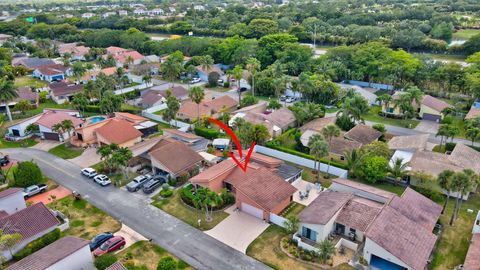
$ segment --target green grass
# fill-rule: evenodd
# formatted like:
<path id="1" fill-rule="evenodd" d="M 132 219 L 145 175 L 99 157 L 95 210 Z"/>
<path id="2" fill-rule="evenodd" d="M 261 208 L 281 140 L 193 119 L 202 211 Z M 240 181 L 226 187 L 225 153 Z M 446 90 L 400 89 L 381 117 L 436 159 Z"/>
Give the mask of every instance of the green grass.
<path id="1" fill-rule="evenodd" d="M 295 202 L 291 202 L 288 207 L 285 208 L 281 214 L 281 216 L 287 217 L 292 216 L 298 216 L 300 213 L 306 206 L 303 205 Z"/>
<path id="2" fill-rule="evenodd" d="M 80 148 L 66 147 L 65 144 L 61 144 L 49 150 L 48 152 L 54 155 L 64 159 L 71 159 L 79 156 L 83 153 L 84 149 Z"/>
<path id="3" fill-rule="evenodd" d="M 37 79 L 30 76 L 21 76 L 23 77 L 19 77 L 15 78 L 14 86 L 17 87 L 22 87 L 41 88 L 46 86 L 49 84 L 45 81 L 42 81 Z"/>
<path id="4" fill-rule="evenodd" d="M 420 54 L 418 53 L 413 55 L 421 56 L 425 56 L 434 60 L 440 60 L 440 61 L 444 60 L 448 61 L 461 62 L 465 61 L 466 57 L 467 56 L 462 55 L 448 54 L 442 54 L 424 53 L 420 53 L 422 54 Z"/>
<path id="5" fill-rule="evenodd" d="M 364 120 L 374 122 L 381 123 L 389 125 L 402 127 L 407 128 L 415 128 L 419 123 L 419 121 L 411 119 L 404 120 L 402 119 L 396 119 L 384 117 L 379 115 L 378 113 L 380 112 L 381 108 L 380 106 L 372 106 L 370 110 L 367 114 L 363 115 Z"/>
<path id="6" fill-rule="evenodd" d="M 429 269 L 434 270 L 445 270 L 453 269 L 458 265 L 463 263 L 465 259 L 472 233 L 471 234 L 472 227 L 475 221 L 475 217 L 480 209 L 480 194 L 474 194 L 466 201 L 462 203 L 458 218 L 452 227 L 448 224 L 454 207 L 454 200 L 450 200 L 446 210 L 445 214 L 440 217 L 440 222 L 443 226 L 443 232 L 437 244 L 437 247 L 434 253 L 432 263 Z M 468 213 L 466 209 L 472 209 L 473 213 Z"/>
<path id="7" fill-rule="evenodd" d="M 0 148 L 11 148 L 30 147 L 36 145 L 38 142 L 31 138 L 26 139 L 21 141 L 9 141 L 5 140 L 2 136 L 2 138 L 0 138 Z"/>
<path id="8" fill-rule="evenodd" d="M 480 30 L 476 29 L 463 29 L 453 33 L 453 34 L 452 38 L 454 39 L 467 40 L 471 38 L 471 37 L 475 35 L 480 34 Z"/>
<path id="9" fill-rule="evenodd" d="M 228 216 L 227 212 L 221 211 L 215 211 L 213 214 L 213 219 L 210 223 L 205 221 L 205 215 L 204 211 L 200 211 L 187 206 L 182 202 L 178 191 L 175 191 L 173 196 L 169 198 L 156 200 L 153 204 L 156 207 L 182 220 L 192 226 L 201 230 L 208 230 L 214 227 Z M 198 225 L 198 219 L 201 219 L 201 223 L 200 228 Z"/>
<path id="10" fill-rule="evenodd" d="M 29 117 L 33 115 L 41 113 L 45 108 L 64 109 L 73 109 L 73 107 L 71 105 L 67 104 L 58 104 L 54 102 L 55 101 L 48 99 L 50 100 L 46 100 L 44 103 L 40 103 L 38 107 L 34 109 L 26 111 L 25 113 Z"/>

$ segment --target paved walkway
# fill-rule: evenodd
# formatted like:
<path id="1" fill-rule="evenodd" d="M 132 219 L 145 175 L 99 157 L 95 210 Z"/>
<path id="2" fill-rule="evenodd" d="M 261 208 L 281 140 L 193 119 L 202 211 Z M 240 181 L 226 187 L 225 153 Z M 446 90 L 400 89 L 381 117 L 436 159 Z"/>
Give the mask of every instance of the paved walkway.
<path id="1" fill-rule="evenodd" d="M 35 160 L 46 176 L 69 189 L 77 191 L 90 203 L 106 212 L 114 218 L 125 224 L 171 253 L 189 264 L 196 269 L 209 270 L 224 269 L 238 270 L 271 269 L 258 261 L 232 248 L 176 218 L 149 204 L 149 198 L 135 196 L 121 189 L 116 188 L 111 185 L 106 187 L 100 187 L 91 181 L 87 181 L 80 174 L 81 167 L 69 161 L 61 159 L 46 152 L 28 148 L 20 149 L 4 149 L 3 152 L 18 160 Z"/>
<path id="2" fill-rule="evenodd" d="M 50 140 L 39 140 L 39 142 L 35 145 L 30 148 L 32 148 L 40 150 L 47 151 L 63 143 L 63 142 L 56 141 Z"/>
<path id="3" fill-rule="evenodd" d="M 317 198 L 319 194 L 316 189 L 314 184 L 311 183 L 303 180 L 298 180 L 293 186 L 298 189 L 294 194 L 293 197 L 293 201 L 301 204 L 307 206 L 311 204 L 311 202 Z M 300 199 L 300 192 L 305 193 L 309 184 L 311 188 L 308 198 Z"/>
<path id="4" fill-rule="evenodd" d="M 92 147 L 89 147 L 79 156 L 69 160 L 82 168 L 89 167 L 100 162 L 100 156 L 96 153 L 97 149 Z"/>
<path id="5" fill-rule="evenodd" d="M 205 233 L 235 249 L 245 254 L 247 247 L 270 225 L 262 220 L 238 210 L 235 210 L 236 206 L 234 205 L 224 211 L 230 214 L 230 215 L 213 228 Z"/>
<path id="6" fill-rule="evenodd" d="M 58 186 L 58 187 L 52 190 L 34 196 L 27 199 L 27 202 L 35 203 L 42 202 L 45 204 L 52 202 L 52 200 L 51 196 L 55 196 L 55 200 L 58 200 L 63 198 L 66 197 L 72 193 L 70 190 L 62 186 Z"/>

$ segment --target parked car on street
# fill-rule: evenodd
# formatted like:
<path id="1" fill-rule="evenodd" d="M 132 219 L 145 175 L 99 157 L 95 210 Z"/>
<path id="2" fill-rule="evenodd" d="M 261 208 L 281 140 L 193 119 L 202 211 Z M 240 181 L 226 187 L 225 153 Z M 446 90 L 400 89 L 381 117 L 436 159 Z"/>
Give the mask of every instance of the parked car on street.
<path id="1" fill-rule="evenodd" d="M 149 181 L 153 177 L 149 174 L 145 174 L 147 175 L 141 175 L 136 177 L 130 182 L 126 185 L 127 190 L 131 192 L 135 192 L 139 190 L 143 185 Z"/>
<path id="2" fill-rule="evenodd" d="M 28 187 L 24 188 L 23 194 L 24 198 L 28 198 L 37 194 L 45 192 L 47 189 L 48 188 L 46 184 L 40 184 L 36 185 L 32 185 Z"/>
<path id="3" fill-rule="evenodd" d="M 123 237 L 119 236 L 114 236 L 102 244 L 96 249 L 95 249 L 93 253 L 95 257 L 108 253 L 113 252 L 120 249 L 123 249 L 126 244 L 125 240 Z"/>
<path id="4" fill-rule="evenodd" d="M 105 232 L 97 235 L 93 238 L 92 239 L 89 244 L 90 250 L 90 251 L 94 251 L 96 249 L 105 242 L 115 236 L 110 232 Z"/>
<path id="5" fill-rule="evenodd" d="M 90 178 L 91 178 L 97 175 L 97 173 L 95 169 L 91 168 L 85 168 L 81 170 L 81 174 Z"/>
<path id="6" fill-rule="evenodd" d="M 295 98 L 293 97 L 288 97 L 285 101 L 286 103 L 290 103 L 295 101 Z"/>
<path id="7" fill-rule="evenodd" d="M 201 82 L 201 79 L 199 78 L 193 78 L 190 82 L 190 84 L 195 84 Z"/>
<path id="8" fill-rule="evenodd" d="M 281 95 L 280 97 L 280 101 L 285 101 L 287 98 L 287 96 L 285 95 Z"/>
<path id="9" fill-rule="evenodd" d="M 0 166 L 3 166 L 1 167 L 8 165 L 10 162 L 8 155 L 3 156 L 5 157 L 0 158 Z"/>
<path id="10" fill-rule="evenodd" d="M 248 90 L 246 87 L 240 87 L 240 92 L 244 92 Z"/>
<path id="11" fill-rule="evenodd" d="M 164 183 L 166 182 L 166 179 L 164 177 L 160 176 L 156 176 L 143 185 L 143 191 L 145 194 L 149 194 L 156 190 L 159 187 Z"/>
<path id="12" fill-rule="evenodd" d="M 94 182 L 95 182 L 101 185 L 102 186 L 106 186 L 110 184 L 111 184 L 111 180 L 105 175 L 101 174 L 94 176 Z"/>

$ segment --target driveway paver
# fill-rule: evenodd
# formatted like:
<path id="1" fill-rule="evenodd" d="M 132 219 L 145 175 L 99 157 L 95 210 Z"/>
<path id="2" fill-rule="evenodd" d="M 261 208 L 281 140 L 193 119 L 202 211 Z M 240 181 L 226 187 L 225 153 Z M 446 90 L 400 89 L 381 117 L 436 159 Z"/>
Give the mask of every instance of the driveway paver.
<path id="1" fill-rule="evenodd" d="M 246 254 L 246 250 L 250 243 L 254 241 L 269 225 L 269 224 L 260 219 L 235 209 L 237 207 L 233 206 L 224 211 L 230 214 L 230 215 L 212 229 L 205 232 L 207 234 L 235 249 Z"/>
<path id="2" fill-rule="evenodd" d="M 139 241 L 149 240 L 148 239 L 142 235 L 126 225 L 122 223 L 122 227 L 119 231 L 114 233 L 114 235 L 119 236 L 121 236 L 125 238 L 126 245 L 125 245 L 124 249 L 129 247 L 135 243 Z M 118 250 L 116 253 L 123 251 L 123 248 L 122 250 Z"/>
<path id="3" fill-rule="evenodd" d="M 39 140 L 39 142 L 35 145 L 30 148 L 32 148 L 40 150 L 47 151 L 63 143 L 63 142 L 56 141 L 52 140 Z"/>
<path id="4" fill-rule="evenodd" d="M 423 120 L 422 119 L 415 129 L 416 131 L 424 133 L 435 134 L 437 133 L 439 127 L 439 123 L 431 121 Z"/>
<path id="5" fill-rule="evenodd" d="M 69 160 L 70 161 L 79 166 L 83 168 L 88 167 L 89 167 L 100 162 L 100 157 L 101 156 L 96 153 L 97 149 L 92 147 L 89 147 L 79 156 Z"/>
<path id="6" fill-rule="evenodd" d="M 319 193 L 317 191 L 314 184 L 311 183 L 304 180 L 298 180 L 293 186 L 298 189 L 297 190 L 293 196 L 293 201 L 301 204 L 307 206 L 314 200 L 318 197 Z M 307 188 L 310 184 L 310 188 L 311 187 L 308 198 L 300 199 L 300 191 L 304 193 L 306 192 Z"/>
<path id="7" fill-rule="evenodd" d="M 47 192 L 39 194 L 27 199 L 27 202 L 35 203 L 42 202 L 45 204 L 52 202 L 51 195 L 55 196 L 55 200 L 58 200 L 70 195 L 72 192 L 68 189 L 60 185 L 56 188 Z"/>

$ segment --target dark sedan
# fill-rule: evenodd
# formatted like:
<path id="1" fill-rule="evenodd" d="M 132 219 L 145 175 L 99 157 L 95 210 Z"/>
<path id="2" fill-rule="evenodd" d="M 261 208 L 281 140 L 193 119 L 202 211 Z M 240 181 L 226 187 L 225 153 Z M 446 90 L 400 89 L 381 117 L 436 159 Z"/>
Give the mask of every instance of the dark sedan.
<path id="1" fill-rule="evenodd" d="M 96 249 L 109 239 L 113 237 L 113 234 L 109 232 L 105 232 L 97 235 L 91 240 L 89 246 L 90 246 L 90 250 L 92 251 Z"/>

